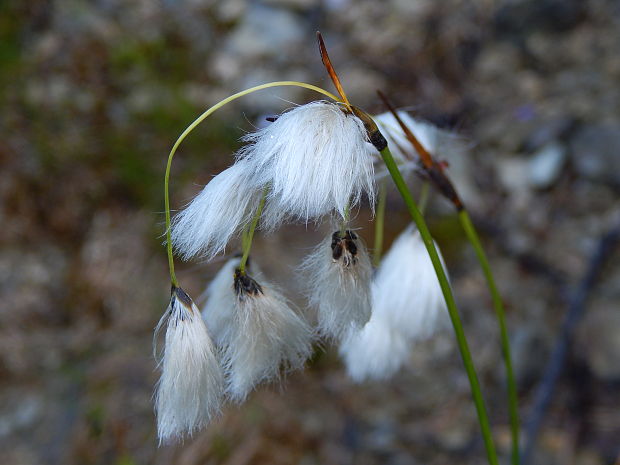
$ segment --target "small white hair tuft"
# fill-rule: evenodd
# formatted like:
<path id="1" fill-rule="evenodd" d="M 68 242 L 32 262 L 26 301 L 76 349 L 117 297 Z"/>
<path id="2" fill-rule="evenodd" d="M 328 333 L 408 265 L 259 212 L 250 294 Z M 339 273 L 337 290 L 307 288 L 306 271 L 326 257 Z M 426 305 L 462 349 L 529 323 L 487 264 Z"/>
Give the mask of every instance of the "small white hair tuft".
<path id="1" fill-rule="evenodd" d="M 166 325 L 166 332 L 163 356 L 158 364 L 162 373 L 156 387 L 155 398 L 155 405 L 157 416 L 157 428 L 160 444 L 171 442 L 192 434 L 196 431 L 205 427 L 213 417 L 219 413 L 223 394 L 223 372 L 215 354 L 215 349 L 198 308 L 182 289 L 174 288 L 170 303 L 164 315 L 156 327 L 155 336 Z"/>
<path id="2" fill-rule="evenodd" d="M 318 328 L 321 335 L 336 339 L 342 338 L 352 329 L 360 330 L 371 317 L 371 289 L 372 265 L 364 243 L 353 231 L 347 230 L 344 235 L 338 230 L 320 243 L 302 265 L 302 272 L 308 276 L 310 305 L 317 309 Z"/>
<path id="3" fill-rule="evenodd" d="M 268 283 L 259 284 L 248 276 L 238 274 L 235 279 L 235 309 L 230 331 L 228 344 L 223 348 L 223 355 L 226 378 L 226 391 L 231 401 L 242 402 L 254 387 L 260 383 L 278 378 L 282 370 L 287 371 L 301 368 L 312 353 L 313 331 L 302 316 L 298 315 L 283 295 Z"/>
<path id="4" fill-rule="evenodd" d="M 242 228 L 250 222 L 260 202 L 262 190 L 255 187 L 252 168 L 247 162 L 239 161 L 232 166 L 215 176 L 187 206 L 173 218 L 171 229 L 172 242 L 176 250 L 183 259 L 187 260 L 200 255 L 208 260 L 223 251 L 232 237 L 239 233 Z"/>
<path id="5" fill-rule="evenodd" d="M 375 275 L 373 291 L 373 316 L 384 321 L 392 328 L 398 328 L 409 340 L 421 340 L 432 336 L 436 330 L 446 325 L 449 321 L 445 300 L 430 257 L 419 232 L 411 225 L 401 233 L 383 259 Z M 439 248 L 435 245 L 445 269 Z"/>

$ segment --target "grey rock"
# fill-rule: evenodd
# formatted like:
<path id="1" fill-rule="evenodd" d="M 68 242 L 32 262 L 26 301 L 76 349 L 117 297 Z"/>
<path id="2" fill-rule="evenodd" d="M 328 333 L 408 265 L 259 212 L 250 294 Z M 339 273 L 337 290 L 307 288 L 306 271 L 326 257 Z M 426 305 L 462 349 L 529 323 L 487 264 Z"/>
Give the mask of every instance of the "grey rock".
<path id="1" fill-rule="evenodd" d="M 603 181 L 616 183 L 620 182 L 620 124 L 597 124 L 585 126 L 577 132 L 570 143 L 572 161 L 579 173 L 595 181 Z"/>
<path id="2" fill-rule="evenodd" d="M 295 52 L 306 37 L 306 31 L 298 16 L 287 10 L 257 5 L 253 5 L 247 9 L 240 23 L 231 36 L 226 45 L 227 52 L 235 55 L 241 59 L 254 59 Z"/>

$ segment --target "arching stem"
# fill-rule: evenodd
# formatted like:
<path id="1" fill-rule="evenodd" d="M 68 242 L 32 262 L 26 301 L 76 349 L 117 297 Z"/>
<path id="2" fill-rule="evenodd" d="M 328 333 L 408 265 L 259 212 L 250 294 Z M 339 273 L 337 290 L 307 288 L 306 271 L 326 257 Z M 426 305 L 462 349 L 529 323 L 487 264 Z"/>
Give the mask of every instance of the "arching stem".
<path id="1" fill-rule="evenodd" d="M 168 156 L 164 182 L 164 191 L 165 213 L 166 243 L 170 277 L 172 285 L 179 287 L 178 281 L 175 274 L 173 253 L 171 235 L 171 219 L 169 193 L 169 181 L 172 161 L 175 154 L 182 141 L 203 121 L 213 113 L 227 104 L 239 98 L 257 91 L 269 88 L 276 87 L 293 86 L 305 88 L 322 94 L 337 102 L 341 102 L 341 100 L 333 94 L 319 87 L 306 83 L 295 81 L 276 81 L 256 86 L 236 93 L 224 99 L 211 107 L 204 112 L 189 125 L 178 138 L 174 144 Z"/>

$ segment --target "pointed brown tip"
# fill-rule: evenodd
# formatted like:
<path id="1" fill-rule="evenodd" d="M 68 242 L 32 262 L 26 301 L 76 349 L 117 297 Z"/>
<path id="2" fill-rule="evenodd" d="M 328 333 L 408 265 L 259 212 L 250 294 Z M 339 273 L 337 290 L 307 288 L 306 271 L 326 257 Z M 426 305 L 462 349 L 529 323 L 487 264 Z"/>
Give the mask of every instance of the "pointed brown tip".
<path id="1" fill-rule="evenodd" d="M 321 33 L 317 30 L 317 38 L 322 62 L 326 69 L 331 79 L 339 94 L 342 101 L 349 107 L 349 102 L 339 79 L 329 57 L 326 46 Z"/>

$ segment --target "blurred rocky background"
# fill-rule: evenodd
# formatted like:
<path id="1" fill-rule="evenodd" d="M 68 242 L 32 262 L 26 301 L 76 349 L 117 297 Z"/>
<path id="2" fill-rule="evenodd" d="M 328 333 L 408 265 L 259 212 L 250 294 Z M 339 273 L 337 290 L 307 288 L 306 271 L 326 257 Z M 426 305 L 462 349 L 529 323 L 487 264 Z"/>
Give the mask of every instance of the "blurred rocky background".
<path id="1" fill-rule="evenodd" d="M 317 53 L 314 32 L 320 28 L 351 100 L 371 111 L 383 111 L 374 91 L 379 88 L 414 115 L 461 134 L 470 151 L 462 155 L 443 153 L 482 233 L 507 307 L 524 424 L 530 418 L 532 401 L 571 298 L 602 235 L 618 220 L 620 183 L 620 4 L 615 0 L 267 0 L 263 1 L 161 0 L 5 0 L 0 3 L 0 445 L 0 463 L 13 465 L 164 464 L 484 464 L 484 453 L 465 373 L 449 332 L 415 348 L 409 365 L 390 381 L 355 385 L 348 379 L 333 347 L 326 346 L 303 373 L 294 373 L 280 386 L 262 386 L 242 407 L 227 407 L 222 417 L 183 445 L 157 448 L 151 398 L 157 375 L 151 353 L 152 330 L 166 306 L 169 289 L 165 253 L 162 247 L 163 176 L 166 156 L 177 135 L 206 107 L 237 90 L 270 80 L 297 79 L 331 88 Z M 618 464 L 620 432 L 620 268 L 616 251 L 589 289 L 587 307 L 570 342 L 568 359 L 540 432 L 533 464 Z M 485 283 L 451 209 L 435 197 L 427 217 L 445 255 L 487 401 L 502 461 L 507 464 L 509 435 L 498 333 Z M 223 110 L 187 138 L 174 164 L 172 202 L 178 208 L 230 160 L 239 137 L 272 114 L 317 96 L 291 88 L 262 91 Z M 256 259 L 296 296 L 291 269 L 324 232 L 298 226 L 257 240 Z M 219 264 L 190 263 L 177 272 L 188 291 L 197 297 Z M 408 222 L 401 201 L 392 193 L 387 236 L 390 241 Z M 373 239 L 367 211 L 356 220 L 368 242 Z"/>

